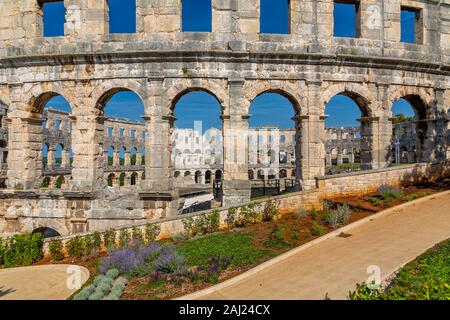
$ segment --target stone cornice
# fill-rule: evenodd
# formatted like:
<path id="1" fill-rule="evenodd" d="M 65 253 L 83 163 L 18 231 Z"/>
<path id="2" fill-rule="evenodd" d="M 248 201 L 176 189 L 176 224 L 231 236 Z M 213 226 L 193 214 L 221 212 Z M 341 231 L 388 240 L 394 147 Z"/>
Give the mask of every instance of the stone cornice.
<path id="1" fill-rule="evenodd" d="M 141 63 L 157 63 L 166 62 L 170 63 L 208 61 L 238 63 L 249 63 L 299 65 L 312 65 L 321 66 L 334 65 L 356 67 L 366 67 L 378 69 L 391 69 L 421 72 L 435 74 L 450 75 L 450 65 L 437 62 L 430 62 L 388 57 L 348 55 L 340 54 L 326 55 L 317 53 L 273 52 L 242 52 L 220 51 L 148 51 L 144 52 L 138 51 L 136 52 L 108 52 L 40 55 L 19 56 L 0 59 L 0 68 L 12 68 L 71 64 L 75 65 L 90 64 Z M 157 80 L 165 76 L 150 75 L 144 77 Z"/>

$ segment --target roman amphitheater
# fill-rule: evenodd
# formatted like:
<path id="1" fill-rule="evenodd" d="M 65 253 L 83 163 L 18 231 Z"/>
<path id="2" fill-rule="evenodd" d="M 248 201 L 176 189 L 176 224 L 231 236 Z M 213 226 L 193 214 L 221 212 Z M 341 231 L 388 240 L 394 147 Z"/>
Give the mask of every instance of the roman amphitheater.
<path id="1" fill-rule="evenodd" d="M 0 235 L 47 228 L 64 235 L 177 217 L 191 198 L 210 195 L 214 206 L 226 208 L 250 202 L 262 181 L 274 179 L 282 183 L 281 206 L 315 206 L 325 196 L 365 193 L 387 183 L 396 184 L 444 178 L 450 174 L 450 54 L 450 1 L 418 0 L 385 0 L 338 1 L 357 4 L 357 38 L 333 37 L 333 0 L 289 0 L 290 34 L 260 34 L 260 0 L 212 0 L 212 32 L 182 32 L 181 0 L 136 0 L 136 34 L 113 34 L 108 31 L 108 1 L 64 0 L 66 13 L 63 37 L 43 37 L 42 4 L 53 0 L 3 0 L 0 5 L 0 154 L 1 173 L 0 208 Z M 176 129 L 175 107 L 181 98 L 192 91 L 204 91 L 214 96 L 221 108 L 222 127 L 206 137 L 195 131 Z M 295 113 L 295 129 L 249 128 L 250 106 L 257 97 L 268 92 L 277 93 L 289 99 Z M 325 128 L 325 106 L 336 94 L 352 98 L 361 111 L 360 128 Z M 145 111 L 142 123 L 105 117 L 104 108 L 113 95 L 122 91 L 133 91 L 142 101 Z M 417 12 L 415 43 L 400 43 L 400 11 L 404 8 Z M 392 105 L 400 99 L 408 101 L 416 113 L 413 122 L 393 125 Z M 277 148 L 263 151 L 275 168 L 260 160 L 261 149 L 252 137 L 270 136 L 274 131 Z M 55 96 L 63 96 L 71 106 L 71 113 L 45 109 L 47 102 Z M 358 162 L 361 170 L 333 175 L 328 174 L 328 166 Z M 391 166 L 396 160 L 410 165 Z M 396 159 L 396 149 L 400 149 L 400 159 Z M 188 140 L 199 136 L 201 142 Z"/>

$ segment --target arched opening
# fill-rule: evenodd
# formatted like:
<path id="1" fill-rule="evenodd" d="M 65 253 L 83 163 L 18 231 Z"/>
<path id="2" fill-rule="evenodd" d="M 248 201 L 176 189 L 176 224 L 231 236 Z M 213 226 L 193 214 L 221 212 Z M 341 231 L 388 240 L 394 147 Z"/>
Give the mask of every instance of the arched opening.
<path id="1" fill-rule="evenodd" d="M 137 149 L 133 147 L 132 149 L 131 147 L 130 156 L 130 163 L 133 167 L 134 166 L 137 164 Z"/>
<path id="2" fill-rule="evenodd" d="M 119 186 L 125 186 L 126 176 L 126 174 L 125 173 L 121 173 L 119 177 Z"/>
<path id="3" fill-rule="evenodd" d="M 222 179 L 222 171 L 220 170 L 216 170 L 215 175 L 215 180 L 217 181 L 221 181 Z"/>
<path id="4" fill-rule="evenodd" d="M 280 179 L 286 178 L 287 176 L 287 171 L 285 169 L 281 169 L 280 172 Z"/>
<path id="5" fill-rule="evenodd" d="M 63 188 L 67 187 L 65 182 L 71 174 L 71 170 L 73 154 L 71 146 L 72 145 L 71 126 L 72 121 L 71 114 L 72 113 L 71 106 L 65 98 L 55 93 L 46 93 L 34 100 L 33 111 L 35 116 L 41 119 L 42 127 L 42 136 L 41 135 L 42 147 L 39 158 L 41 161 L 42 175 L 44 178 L 49 175 L 64 174 L 55 180 L 55 188 Z"/>
<path id="6" fill-rule="evenodd" d="M 137 184 L 138 174 L 135 172 L 134 172 L 131 174 L 130 181 L 131 186 L 135 186 Z"/>
<path id="7" fill-rule="evenodd" d="M 113 187 L 115 182 L 115 176 L 112 172 L 111 174 L 109 174 L 107 179 L 107 183 L 109 187 Z"/>
<path id="8" fill-rule="evenodd" d="M 44 238 L 58 237 L 62 235 L 61 234 L 55 230 L 51 228 L 47 227 L 41 227 L 34 229 L 32 232 L 33 234 L 37 233 L 41 233 L 42 234 Z"/>
<path id="9" fill-rule="evenodd" d="M 289 94 L 280 90 L 271 90 L 260 93 L 251 103 L 249 113 L 250 117 L 249 124 L 249 137 L 252 141 L 249 145 L 249 166 L 257 171 L 256 176 L 258 180 L 271 179 L 279 179 L 278 174 L 283 167 L 286 173 L 288 169 L 297 172 L 295 187 L 298 191 L 301 187 L 300 181 L 301 179 L 300 161 L 296 161 L 300 146 L 301 140 L 295 138 L 300 135 L 297 129 L 296 120 L 300 110 L 298 102 Z M 261 183 L 255 180 L 252 184 L 253 196 L 257 196 Z"/>
<path id="10" fill-rule="evenodd" d="M 172 143 L 171 157 L 173 170 L 182 170 L 195 173 L 193 179 L 184 179 L 179 181 L 178 187 L 183 188 L 189 188 L 190 185 L 198 184 L 202 182 L 201 172 L 199 169 L 204 169 L 223 168 L 222 124 L 221 116 L 222 112 L 222 107 L 218 98 L 209 91 L 201 88 L 191 88 L 181 92 L 174 98 L 171 106 L 175 121 L 172 124 L 173 127 L 171 139 Z M 205 183 L 211 183 L 211 172 L 208 180 L 205 175 Z"/>
<path id="11" fill-rule="evenodd" d="M 63 186 L 65 182 L 65 180 L 64 176 L 60 176 L 56 179 L 55 184 L 55 188 L 57 189 L 61 189 Z"/>
<path id="12" fill-rule="evenodd" d="M 201 182 L 201 178 L 202 174 L 201 171 L 196 171 L 195 174 L 195 182 L 196 184 L 200 184 Z"/>
<path id="13" fill-rule="evenodd" d="M 208 169 L 205 173 L 205 184 L 210 184 L 211 182 L 211 171 L 209 170 Z"/>
<path id="14" fill-rule="evenodd" d="M 212 32 L 212 0 L 182 0 L 182 32 Z"/>
<path id="15" fill-rule="evenodd" d="M 258 180 L 264 180 L 265 178 L 265 173 L 263 169 L 259 169 L 257 172 L 257 176 Z"/>
<path id="16" fill-rule="evenodd" d="M 373 166 L 372 149 L 371 132 L 371 123 L 369 103 L 365 98 L 358 94 L 353 92 L 342 92 L 331 98 L 326 105 L 325 110 L 325 115 L 329 117 L 325 121 L 326 130 L 331 132 L 331 140 L 328 140 L 325 145 L 325 151 L 326 175 L 338 174 L 346 172 L 371 169 Z M 342 150 L 353 149 L 356 148 L 362 151 L 361 155 L 357 158 L 352 154 L 349 158 L 344 156 Z M 350 132 L 362 132 L 361 139 L 350 139 Z"/>
<path id="17" fill-rule="evenodd" d="M 114 147 L 109 147 L 107 153 L 107 165 L 109 166 L 113 166 L 114 164 L 114 158 L 115 154 Z"/>
<path id="18" fill-rule="evenodd" d="M 140 96 L 134 92 L 126 88 L 114 88 L 105 93 L 100 99 L 98 104 L 102 111 L 106 119 L 103 126 L 112 130 L 106 130 L 103 139 L 104 146 L 111 146 L 105 151 L 109 166 L 115 166 L 127 167 L 129 171 L 123 172 L 119 176 L 119 186 L 125 186 L 127 177 L 133 178 L 130 166 L 135 166 L 141 164 L 144 160 L 144 155 L 143 151 L 145 144 L 145 134 L 138 134 L 146 131 L 143 120 L 144 114 L 144 105 Z M 137 176 L 134 177 L 136 181 L 135 185 L 139 185 L 137 182 Z"/>
<path id="19" fill-rule="evenodd" d="M 190 171 L 186 171 L 184 174 L 184 177 L 188 177 L 191 176 L 191 172 Z"/>
<path id="20" fill-rule="evenodd" d="M 393 125 L 392 140 L 392 145 L 391 149 L 393 153 L 391 156 L 391 161 L 395 166 L 403 163 L 415 163 L 419 160 L 425 162 L 429 160 L 425 157 L 424 150 L 428 126 L 426 121 L 420 121 L 426 119 L 426 108 L 419 96 L 407 96 L 397 100 L 392 104 L 392 121 Z"/>
<path id="21" fill-rule="evenodd" d="M 119 165 L 122 166 L 127 165 L 125 164 L 125 160 L 126 154 L 127 152 L 125 147 L 121 147 L 119 153 Z"/>
<path id="22" fill-rule="evenodd" d="M 254 180 L 254 171 L 252 170 L 248 170 L 248 179 L 250 180 Z"/>
<path id="23" fill-rule="evenodd" d="M 174 174 L 175 179 L 176 178 L 180 177 L 180 171 L 175 171 Z"/>
<path id="24" fill-rule="evenodd" d="M 56 147 L 55 159 L 55 163 L 56 167 L 62 167 L 63 159 L 63 151 L 64 149 L 62 145 L 60 144 L 59 143 Z"/>

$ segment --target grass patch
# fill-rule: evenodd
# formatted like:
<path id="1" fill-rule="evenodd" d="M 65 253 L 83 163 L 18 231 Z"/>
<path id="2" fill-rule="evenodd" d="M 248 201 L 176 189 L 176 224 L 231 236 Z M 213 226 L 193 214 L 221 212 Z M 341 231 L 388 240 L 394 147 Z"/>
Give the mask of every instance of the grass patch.
<path id="1" fill-rule="evenodd" d="M 399 273 L 386 291 L 372 290 L 368 288 L 365 284 L 359 284 L 354 292 L 349 292 L 349 299 L 356 300 L 450 300 L 450 239 L 449 239 L 426 252 L 414 261 L 405 266 Z"/>
<path id="2" fill-rule="evenodd" d="M 263 250 L 254 248 L 253 241 L 255 233 L 231 232 L 230 233 L 212 234 L 200 238 L 188 240 L 177 248 L 177 251 L 185 257 L 188 264 L 191 265 L 197 265 L 204 264 L 207 260 L 213 256 L 233 256 L 230 265 L 234 267 L 240 267 L 253 264 L 265 257 L 274 255 L 273 253 L 267 250 Z"/>

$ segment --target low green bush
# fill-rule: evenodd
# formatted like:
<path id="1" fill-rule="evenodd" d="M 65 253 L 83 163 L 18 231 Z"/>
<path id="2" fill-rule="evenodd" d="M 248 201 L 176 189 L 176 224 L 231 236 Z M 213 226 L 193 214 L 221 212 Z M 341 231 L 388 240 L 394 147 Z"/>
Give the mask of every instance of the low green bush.
<path id="1" fill-rule="evenodd" d="M 403 197 L 403 192 L 398 188 L 393 187 L 386 185 L 382 185 L 378 190 L 378 192 L 383 199 L 388 202 L 391 202 L 397 199 L 399 199 Z"/>
<path id="2" fill-rule="evenodd" d="M 119 275 L 119 271 L 116 269 L 111 269 L 107 271 L 105 275 L 108 278 L 115 280 Z"/>
<path id="3" fill-rule="evenodd" d="M 3 265 L 3 261 L 4 255 L 6 251 L 6 241 L 1 238 L 0 239 L 0 266 Z"/>
<path id="4" fill-rule="evenodd" d="M 63 246 L 62 241 L 60 240 L 53 240 L 49 242 L 49 248 L 50 256 L 52 260 L 60 260 L 64 259 Z"/>
<path id="5" fill-rule="evenodd" d="M 234 207 L 233 208 L 229 208 L 227 212 L 227 216 L 225 220 L 225 221 L 230 228 L 234 227 L 235 226 L 238 215 L 238 208 Z"/>
<path id="6" fill-rule="evenodd" d="M 313 221 L 311 225 L 311 233 L 316 236 L 320 236 L 324 234 L 325 234 L 325 229 L 320 225 L 317 222 Z"/>
<path id="7" fill-rule="evenodd" d="M 147 245 L 155 241 L 159 235 L 161 230 L 160 226 L 156 224 L 149 224 L 145 226 L 145 235 L 146 243 Z"/>
<path id="8" fill-rule="evenodd" d="M 43 257 L 43 235 L 40 233 L 35 233 L 33 234 L 27 233 L 25 234 L 15 235 L 8 240 L 2 242 L 2 246 L 3 256 L 0 260 L 2 260 L 4 266 L 8 268 L 10 267 L 27 266 L 39 260 Z"/>
<path id="9" fill-rule="evenodd" d="M 299 218 L 303 218 L 308 216 L 308 212 L 304 209 L 302 209 L 298 210 L 295 214 L 295 217 Z"/>
<path id="10" fill-rule="evenodd" d="M 376 206 L 380 206 L 382 203 L 382 202 L 379 198 L 375 197 L 370 197 L 369 200 L 370 201 L 372 205 Z"/>
<path id="11" fill-rule="evenodd" d="M 84 257 L 86 252 L 85 239 L 79 236 L 76 236 L 68 241 L 66 244 L 66 249 L 69 256 L 80 259 Z"/>
<path id="12" fill-rule="evenodd" d="M 94 232 L 94 233 L 84 236 L 83 241 L 84 239 L 84 247 L 85 253 L 84 251 L 83 256 L 94 256 L 94 257 L 98 255 L 98 253 L 101 249 L 102 242 L 100 233 L 98 232 Z"/>
<path id="13" fill-rule="evenodd" d="M 124 248 L 128 246 L 129 245 L 131 241 L 130 234 L 127 229 L 121 229 L 119 233 L 119 246 L 120 248 Z"/>
<path id="14" fill-rule="evenodd" d="M 106 249 L 108 250 L 112 249 L 116 247 L 116 234 L 114 230 L 110 230 L 103 233 L 103 243 Z"/>
<path id="15" fill-rule="evenodd" d="M 184 228 L 185 233 L 190 236 L 194 236 L 198 234 L 205 234 L 215 232 L 219 230 L 220 222 L 220 211 L 216 209 L 209 213 L 204 213 L 195 217 L 191 217 L 183 219 L 182 221 Z"/>
<path id="16" fill-rule="evenodd" d="M 131 233 L 132 237 L 132 241 L 137 241 L 141 243 L 144 243 L 144 235 L 140 227 L 133 227 Z"/>
<path id="17" fill-rule="evenodd" d="M 265 221 L 271 221 L 278 216 L 279 212 L 278 208 L 278 204 L 274 201 L 270 200 L 265 203 L 262 214 L 262 220 Z"/>

